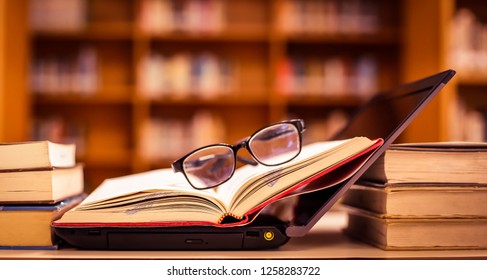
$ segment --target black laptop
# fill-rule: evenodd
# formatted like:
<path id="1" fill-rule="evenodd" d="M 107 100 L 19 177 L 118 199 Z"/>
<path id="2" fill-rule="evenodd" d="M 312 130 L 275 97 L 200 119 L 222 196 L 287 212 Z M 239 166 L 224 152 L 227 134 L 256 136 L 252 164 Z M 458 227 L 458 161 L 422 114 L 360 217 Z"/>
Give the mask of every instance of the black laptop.
<path id="1" fill-rule="evenodd" d="M 340 132 L 332 140 L 344 139 L 356 136 L 365 136 L 371 138 L 384 138 L 384 143 L 370 158 L 356 174 L 344 182 L 329 188 L 299 196 L 297 203 L 292 204 L 294 216 L 289 222 L 265 213 L 258 216 L 251 224 L 239 227 L 221 228 L 206 226 L 168 227 L 104 227 L 54 228 L 55 234 L 67 243 L 78 248 L 89 249 L 130 250 L 212 250 L 267 249 L 276 248 L 283 245 L 292 237 L 300 237 L 306 235 L 315 224 L 358 179 L 373 162 L 390 146 L 412 121 L 456 73 L 452 70 L 448 70 L 429 77 L 407 84 L 398 87 L 390 91 L 377 94 L 366 103 Z"/>

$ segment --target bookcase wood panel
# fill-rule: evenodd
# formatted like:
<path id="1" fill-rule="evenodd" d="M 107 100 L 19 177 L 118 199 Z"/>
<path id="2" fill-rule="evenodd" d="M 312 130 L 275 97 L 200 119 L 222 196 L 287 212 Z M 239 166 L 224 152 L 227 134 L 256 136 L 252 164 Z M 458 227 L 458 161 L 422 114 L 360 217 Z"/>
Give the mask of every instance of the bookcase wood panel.
<path id="1" fill-rule="evenodd" d="M 100 88 L 123 87 L 132 87 L 136 84 L 134 80 L 135 74 L 135 70 L 132 64 L 132 46 L 130 42 L 118 42 L 114 43 L 99 43 L 95 45 L 96 50 L 99 54 L 100 60 L 99 64 L 100 66 Z"/>
<path id="2" fill-rule="evenodd" d="M 91 24 L 95 25 L 104 24 L 110 25 L 115 24 L 132 24 L 134 20 L 134 4 L 133 0 L 105 0 L 101 1 L 91 0 L 88 3 L 88 20 Z"/>
<path id="3" fill-rule="evenodd" d="M 255 33 L 269 32 L 271 20 L 271 15 L 270 11 L 273 1 L 265 0 L 235 0 L 233 1 L 226 1 L 226 9 L 225 13 L 226 25 L 226 30 L 234 32 L 241 32 L 246 33 L 250 32 Z"/>

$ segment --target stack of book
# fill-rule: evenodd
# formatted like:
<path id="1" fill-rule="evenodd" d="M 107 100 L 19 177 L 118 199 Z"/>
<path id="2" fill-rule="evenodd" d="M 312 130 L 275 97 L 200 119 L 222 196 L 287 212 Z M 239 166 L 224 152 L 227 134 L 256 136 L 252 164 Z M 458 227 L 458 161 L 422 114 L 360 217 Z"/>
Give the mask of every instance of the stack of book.
<path id="1" fill-rule="evenodd" d="M 77 205 L 83 198 L 83 166 L 75 163 L 75 145 L 58 144 L 47 141 L 35 141 L 18 143 L 0 144 L 0 229 L 0 249 L 17 248 L 24 249 L 29 248 L 56 248 L 57 242 L 51 230 L 51 222 L 68 210 Z"/>
<path id="2" fill-rule="evenodd" d="M 385 153 L 363 176 L 361 183 L 352 187 L 342 201 L 348 211 L 349 222 L 345 232 L 352 236 L 384 249 L 393 250 L 452 249 L 487 249 L 487 143 L 424 143 L 422 144 L 405 144 L 393 145 Z"/>

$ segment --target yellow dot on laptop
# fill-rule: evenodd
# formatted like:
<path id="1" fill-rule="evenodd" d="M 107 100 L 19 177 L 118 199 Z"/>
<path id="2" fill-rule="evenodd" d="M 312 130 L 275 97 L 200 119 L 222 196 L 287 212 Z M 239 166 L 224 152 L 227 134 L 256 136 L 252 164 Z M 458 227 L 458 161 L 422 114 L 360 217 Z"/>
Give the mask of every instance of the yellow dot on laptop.
<path id="1" fill-rule="evenodd" d="M 268 231 L 264 233 L 264 239 L 268 241 L 270 241 L 274 239 L 274 233 L 272 231 Z"/>

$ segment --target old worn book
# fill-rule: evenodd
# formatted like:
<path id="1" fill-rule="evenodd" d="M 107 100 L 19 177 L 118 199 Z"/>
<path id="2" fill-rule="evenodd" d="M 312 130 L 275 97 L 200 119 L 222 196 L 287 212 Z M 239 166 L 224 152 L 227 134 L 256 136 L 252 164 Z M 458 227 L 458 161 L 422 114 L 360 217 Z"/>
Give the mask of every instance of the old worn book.
<path id="1" fill-rule="evenodd" d="M 487 218 L 394 218 L 387 215 L 376 214 L 362 210 L 349 208 L 348 219 L 348 225 L 345 230 L 348 235 L 383 249 L 390 250 L 424 250 L 447 249 L 487 249 Z"/>
<path id="2" fill-rule="evenodd" d="M 73 167 L 75 164 L 75 144 L 60 144 L 47 141 L 33 141 L 31 142 L 20 142 L 4 143 L 0 144 L 0 170 L 13 170 L 36 169 L 58 167 Z"/>
<path id="3" fill-rule="evenodd" d="M 387 214 L 388 217 L 421 217 L 425 218 L 444 217 L 450 218 L 457 217 L 471 217 L 469 218 L 482 217 L 487 218 L 487 185 L 463 184 L 456 183 L 450 184 L 422 184 L 412 183 L 390 184 L 381 185 L 379 184 L 356 184 L 350 188 L 342 199 L 342 203 L 346 205 L 362 209 L 379 214 Z"/>
<path id="4" fill-rule="evenodd" d="M 53 203 L 64 199 L 68 197 L 82 193 L 84 188 L 83 171 L 83 166 L 80 164 L 73 167 L 67 168 L 34 169 L 17 171 L 0 171 L 0 203 Z"/>
<path id="5" fill-rule="evenodd" d="M 0 205 L 0 249 L 13 249 L 52 248 L 58 244 L 58 240 L 54 235 L 51 228 L 51 222 L 60 217 L 63 213 L 77 205 L 84 197 L 83 194 L 71 197 L 52 205 L 27 204 L 5 205 Z"/>
<path id="6" fill-rule="evenodd" d="M 485 176 L 487 169 L 487 143 L 455 142 L 438 142 L 436 143 L 421 143 L 399 144 L 392 145 L 367 171 L 362 178 L 373 181 L 385 183 L 456 183 L 487 184 L 487 176 Z"/>
<path id="7" fill-rule="evenodd" d="M 106 180 L 77 207 L 69 211 L 59 220 L 52 224 L 57 227 L 82 226 L 132 226 L 167 226 L 200 225 L 234 226 L 248 223 L 267 205 L 279 199 L 328 187 L 342 182 L 354 174 L 383 142 L 381 139 L 371 140 L 362 136 L 346 140 L 316 143 L 304 146 L 299 156 L 290 162 L 272 167 L 260 165 L 254 166 L 249 165 L 238 168 L 232 178 L 216 189 L 202 190 L 193 189 L 181 173 L 175 173 L 170 169 L 163 169 Z M 319 177 L 320 185 L 313 184 Z"/>

